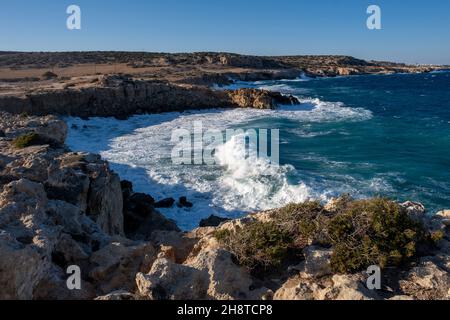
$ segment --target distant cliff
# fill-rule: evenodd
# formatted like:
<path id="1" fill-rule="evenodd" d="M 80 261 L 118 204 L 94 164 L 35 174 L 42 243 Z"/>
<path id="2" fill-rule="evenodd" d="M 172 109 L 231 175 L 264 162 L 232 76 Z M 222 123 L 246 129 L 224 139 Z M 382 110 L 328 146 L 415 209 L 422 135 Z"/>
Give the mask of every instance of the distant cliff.
<path id="1" fill-rule="evenodd" d="M 0 110 L 17 114 L 43 115 L 52 114 L 68 116 L 90 117 L 99 116 L 111 116 L 122 118 L 135 114 L 168 112 L 173 111 L 182 111 L 191 109 L 222 108 L 226 107 L 233 108 L 239 107 L 244 108 L 273 109 L 279 104 L 295 104 L 299 101 L 295 98 L 264 90 L 246 89 L 221 91 L 217 91 L 204 87 L 198 86 L 186 87 L 159 81 L 143 81 L 121 76 L 107 76 L 102 78 L 98 84 L 85 88 L 69 88 L 62 90 L 50 90 L 34 92 L 23 96 L 6 96 L 0 97 Z"/>

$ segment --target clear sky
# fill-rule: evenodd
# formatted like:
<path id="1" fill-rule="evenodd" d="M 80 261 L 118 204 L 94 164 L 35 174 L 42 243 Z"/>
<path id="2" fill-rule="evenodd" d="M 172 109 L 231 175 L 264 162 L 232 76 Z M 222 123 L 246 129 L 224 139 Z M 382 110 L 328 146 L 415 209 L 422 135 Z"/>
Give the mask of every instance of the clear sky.
<path id="1" fill-rule="evenodd" d="M 67 0 L 0 0 L 0 50 L 35 51 L 64 51 L 109 50 L 173 52 L 210 51 L 224 51 L 248 54 L 269 55 L 300 54 L 344 54 L 369 59 L 378 59 L 418 63 L 433 63 L 450 64 L 450 1 L 446 0 L 290 0 Z M 66 28 L 66 8 L 71 4 L 80 5 L 82 13 L 82 30 L 71 31 Z M 380 5 L 382 12 L 382 30 L 368 30 L 366 26 L 367 15 L 366 10 L 370 4 Z"/>

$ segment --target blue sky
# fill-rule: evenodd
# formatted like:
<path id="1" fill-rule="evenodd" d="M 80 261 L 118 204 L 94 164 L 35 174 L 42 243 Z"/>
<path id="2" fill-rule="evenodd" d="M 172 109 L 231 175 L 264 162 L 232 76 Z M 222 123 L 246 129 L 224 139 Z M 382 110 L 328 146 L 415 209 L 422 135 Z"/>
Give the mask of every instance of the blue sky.
<path id="1" fill-rule="evenodd" d="M 383 1 L 377 0 L 276 0 L 130 0 L 126 1 L 114 0 L 0 0 L 0 50 L 41 51 L 121 50 L 166 52 L 221 51 L 265 55 L 302 54 L 345 54 L 368 59 L 380 59 L 418 63 L 435 63 L 450 64 L 450 0 L 387 0 Z M 69 31 L 66 27 L 66 7 L 71 4 L 80 5 L 82 12 L 82 31 Z M 378 4 L 382 10 L 382 30 L 367 30 L 366 25 L 366 9 L 371 4 Z"/>

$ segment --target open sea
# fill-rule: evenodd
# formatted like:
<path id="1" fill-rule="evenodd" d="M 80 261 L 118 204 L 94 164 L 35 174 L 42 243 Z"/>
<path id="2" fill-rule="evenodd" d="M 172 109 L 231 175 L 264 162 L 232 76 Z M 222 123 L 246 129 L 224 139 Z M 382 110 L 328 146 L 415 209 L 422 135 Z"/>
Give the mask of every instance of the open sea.
<path id="1" fill-rule="evenodd" d="M 250 87 L 267 89 L 297 96 L 303 102 L 297 106 L 282 106 L 277 110 L 233 109 L 215 109 L 177 113 L 135 116 L 123 121 L 110 118 L 92 118 L 88 120 L 68 117 L 70 131 L 67 143 L 73 150 L 100 153 L 121 177 L 133 182 L 135 191 L 148 193 L 158 199 L 185 196 L 195 205 L 192 209 L 174 207 L 160 210 L 168 217 L 175 220 L 182 229 L 188 230 L 197 227 L 200 220 L 213 214 L 233 218 L 239 217 L 249 212 L 279 207 L 292 202 L 300 202 L 310 199 L 326 200 L 347 192 L 356 198 L 384 196 L 401 201 L 411 200 L 423 202 L 431 215 L 442 209 L 450 209 L 450 72 L 437 72 L 428 74 L 410 74 L 380 75 L 311 79 L 301 77 L 295 80 L 236 83 L 231 87 Z M 280 129 L 280 167 L 269 166 L 263 159 L 256 161 L 240 157 L 242 145 L 231 139 L 216 152 L 216 165 L 174 165 L 170 157 L 175 144 L 171 140 L 173 130 L 179 128 L 192 129 L 194 121 L 202 121 L 204 128 Z"/>

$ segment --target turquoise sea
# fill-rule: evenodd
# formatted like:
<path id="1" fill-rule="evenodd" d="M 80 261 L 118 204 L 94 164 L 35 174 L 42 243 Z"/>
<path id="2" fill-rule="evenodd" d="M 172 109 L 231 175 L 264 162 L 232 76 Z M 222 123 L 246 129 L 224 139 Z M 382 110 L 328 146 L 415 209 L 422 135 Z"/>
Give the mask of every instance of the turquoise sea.
<path id="1" fill-rule="evenodd" d="M 412 200 L 424 203 L 431 214 L 450 206 L 450 72 L 439 72 L 427 74 L 376 75 L 314 79 L 300 78 L 295 80 L 236 83 L 233 87 L 255 87 L 278 91 L 297 96 L 303 104 L 297 106 L 281 106 L 279 110 L 221 109 L 135 116 L 125 121 L 113 119 L 68 119 L 69 124 L 76 124 L 70 131 L 68 143 L 74 149 L 101 153 L 124 179 L 132 180 L 137 191 L 147 192 L 157 198 L 186 196 L 195 204 L 192 209 L 180 208 L 164 209 L 163 213 L 176 221 L 183 229 L 195 228 L 201 219 L 213 214 L 235 218 L 249 212 L 279 207 L 291 202 L 299 202 L 309 199 L 327 200 L 345 192 L 357 198 L 384 196 L 401 201 Z M 230 140 L 217 155 L 219 161 L 213 166 L 174 165 L 171 160 L 171 134 L 175 128 L 191 128 L 194 121 L 202 121 L 205 128 L 280 129 L 280 168 L 273 168 L 262 162 L 252 162 L 238 157 L 239 147 Z"/>
<path id="2" fill-rule="evenodd" d="M 338 101 L 351 108 L 362 108 L 372 113 L 371 118 L 363 121 L 321 122 L 302 122 L 301 126 L 295 121 L 286 120 L 278 125 L 284 129 L 282 135 L 287 143 L 281 157 L 281 162 L 294 165 L 299 171 L 303 181 L 331 186 L 336 186 L 336 190 L 347 192 L 356 196 L 369 196 L 380 195 L 403 201 L 408 199 L 423 202 L 431 212 L 450 207 L 450 72 L 427 74 L 410 74 L 363 76 L 322 79 L 299 82 L 279 82 L 267 85 L 285 85 L 286 92 L 319 99 L 323 101 Z M 264 127 L 264 121 L 272 121 L 267 119 L 256 125 Z"/>

